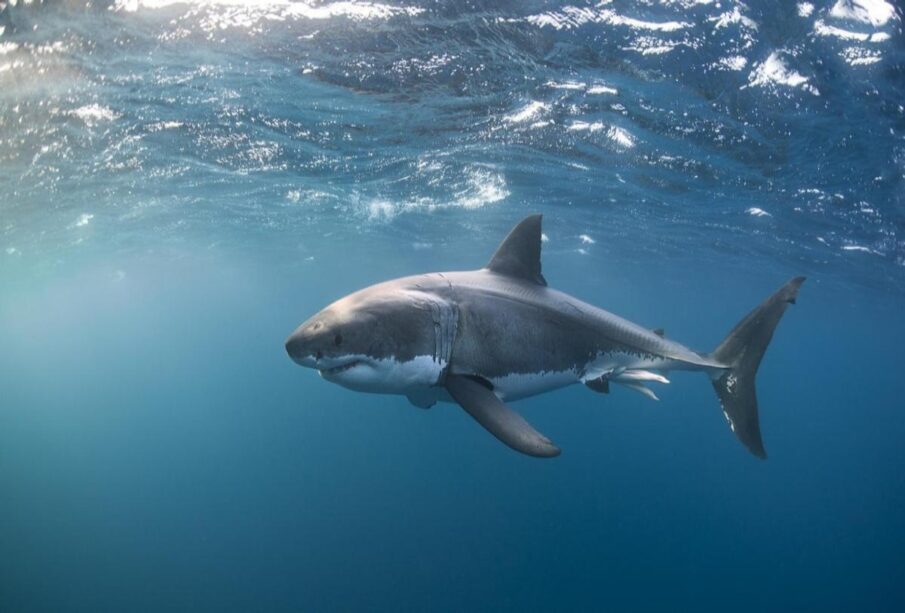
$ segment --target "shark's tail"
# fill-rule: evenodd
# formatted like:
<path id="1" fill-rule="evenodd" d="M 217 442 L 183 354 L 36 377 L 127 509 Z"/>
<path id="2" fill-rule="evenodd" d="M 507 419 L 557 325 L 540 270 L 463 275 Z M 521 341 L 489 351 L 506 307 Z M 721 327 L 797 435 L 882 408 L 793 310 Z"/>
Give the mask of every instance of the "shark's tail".
<path id="1" fill-rule="evenodd" d="M 806 277 L 797 277 L 789 281 L 737 324 L 710 356 L 728 368 L 713 372 L 712 384 L 719 398 L 722 408 L 731 428 L 741 442 L 757 457 L 766 458 L 760 431 L 755 385 L 755 376 L 760 363 L 777 325 L 788 305 L 794 304 L 800 287 Z"/>

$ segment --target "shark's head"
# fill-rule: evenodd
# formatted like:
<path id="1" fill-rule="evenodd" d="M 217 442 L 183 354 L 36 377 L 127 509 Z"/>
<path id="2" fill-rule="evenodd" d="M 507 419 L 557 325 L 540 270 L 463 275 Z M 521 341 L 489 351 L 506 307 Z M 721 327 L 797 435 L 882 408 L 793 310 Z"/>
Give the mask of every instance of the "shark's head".
<path id="1" fill-rule="evenodd" d="M 317 370 L 324 379 L 357 391 L 389 393 L 405 393 L 413 387 L 437 383 L 443 364 L 436 357 L 436 336 L 431 308 L 415 293 L 383 284 L 356 292 L 330 305 L 303 323 L 290 335 L 285 344 L 288 354 L 297 364 Z"/>

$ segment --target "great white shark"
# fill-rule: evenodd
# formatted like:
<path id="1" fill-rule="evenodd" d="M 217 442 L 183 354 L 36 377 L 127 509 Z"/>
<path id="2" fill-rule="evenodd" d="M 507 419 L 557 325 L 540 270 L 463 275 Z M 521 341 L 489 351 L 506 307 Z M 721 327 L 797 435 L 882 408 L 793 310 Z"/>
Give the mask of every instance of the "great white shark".
<path id="1" fill-rule="evenodd" d="M 556 457 L 561 450 L 514 411 L 506 403 L 580 383 L 597 393 L 607 393 L 614 383 L 656 399 L 648 383 L 666 383 L 669 371 L 701 371 L 709 377 L 731 429 L 753 455 L 766 458 L 759 425 L 754 376 L 786 306 L 794 303 L 804 277 L 794 277 L 739 322 L 712 353 L 697 352 L 664 336 L 661 330 L 650 330 L 549 287 L 541 272 L 541 215 L 533 215 L 520 222 L 505 238 L 485 267 L 474 271 L 433 273 L 399 278 L 362 289 L 331 304 L 299 326 L 284 343 L 289 356 L 300 365 L 317 370 L 324 379 L 355 391 L 404 395 L 417 407 L 427 408 L 439 401 L 455 402 L 498 439 L 519 452 L 538 457 Z"/>

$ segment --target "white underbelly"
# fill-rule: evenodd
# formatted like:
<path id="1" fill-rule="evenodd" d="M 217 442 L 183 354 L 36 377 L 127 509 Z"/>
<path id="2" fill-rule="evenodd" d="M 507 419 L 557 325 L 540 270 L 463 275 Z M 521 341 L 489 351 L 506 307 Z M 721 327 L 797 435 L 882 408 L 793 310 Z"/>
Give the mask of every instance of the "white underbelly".
<path id="1" fill-rule="evenodd" d="M 502 401 L 513 401 L 559 389 L 578 382 L 576 372 L 571 371 L 528 373 L 516 373 L 500 377 L 486 379 L 493 385 L 494 392 Z M 413 387 L 403 392 L 414 405 L 423 408 L 428 408 L 437 402 L 455 402 L 444 387 L 435 385 Z"/>
<path id="2" fill-rule="evenodd" d="M 493 384 L 495 393 L 503 400 L 516 400 L 540 394 L 565 387 L 578 381 L 576 373 L 570 369 L 566 371 L 545 371 L 534 373 L 515 373 L 500 377 L 488 379 Z"/>

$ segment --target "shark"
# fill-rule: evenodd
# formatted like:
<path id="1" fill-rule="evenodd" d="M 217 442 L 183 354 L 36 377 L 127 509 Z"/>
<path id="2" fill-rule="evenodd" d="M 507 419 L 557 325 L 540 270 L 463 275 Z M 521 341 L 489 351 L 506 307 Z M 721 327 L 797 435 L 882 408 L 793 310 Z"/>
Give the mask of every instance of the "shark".
<path id="1" fill-rule="evenodd" d="M 788 305 L 795 303 L 804 276 L 789 280 L 740 321 L 712 352 L 698 352 L 665 336 L 661 329 L 649 329 L 548 286 L 541 269 L 542 215 L 530 215 L 514 227 L 483 268 L 469 271 L 437 272 L 399 278 L 367 287 L 337 300 L 299 325 L 284 343 L 288 355 L 296 364 L 316 370 L 323 379 L 354 391 L 405 396 L 415 406 L 426 409 L 441 401 L 455 403 L 500 441 L 518 452 L 543 459 L 558 456 L 562 450 L 509 406 L 511 402 L 574 385 L 582 385 L 594 393 L 607 394 L 615 384 L 657 400 L 652 385 L 669 383 L 667 376 L 676 371 L 703 372 L 709 379 L 729 426 L 741 443 L 756 457 L 765 458 L 754 378 L 776 327 Z"/>

